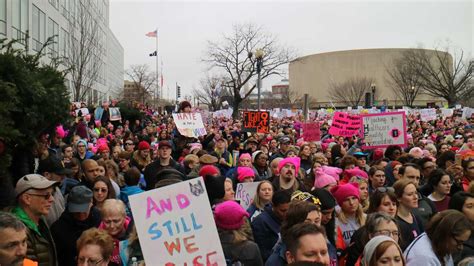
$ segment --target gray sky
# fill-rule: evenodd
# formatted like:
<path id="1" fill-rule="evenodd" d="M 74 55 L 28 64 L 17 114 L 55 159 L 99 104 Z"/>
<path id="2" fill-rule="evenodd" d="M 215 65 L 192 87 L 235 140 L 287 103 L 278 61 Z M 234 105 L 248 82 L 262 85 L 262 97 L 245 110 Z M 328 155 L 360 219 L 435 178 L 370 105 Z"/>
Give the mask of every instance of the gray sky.
<path id="1" fill-rule="evenodd" d="M 110 27 L 124 48 L 125 70 L 134 64 L 148 64 L 154 72 L 156 58 L 148 55 L 155 50 L 156 42 L 155 38 L 146 37 L 145 33 L 158 29 L 158 48 L 159 60 L 163 62 L 164 96 L 168 94 L 166 88 L 170 88 L 169 97 L 174 98 L 174 91 L 176 81 L 181 86 L 183 95 L 190 95 L 193 86 L 198 87 L 200 79 L 206 75 L 207 66 L 200 61 L 204 54 L 208 40 L 217 41 L 222 39 L 222 34 L 231 32 L 233 24 L 252 23 L 262 26 L 266 31 L 277 36 L 281 44 L 294 48 L 300 56 L 333 51 L 372 48 L 402 48 L 422 46 L 427 49 L 448 44 L 457 49 L 462 49 L 469 58 L 473 57 L 473 48 L 474 40 L 473 25 L 474 5 L 472 0 L 461 1 L 295 1 L 162 1 L 110 0 Z M 263 90 L 270 90 L 272 85 L 280 81 L 280 76 L 262 80 Z"/>

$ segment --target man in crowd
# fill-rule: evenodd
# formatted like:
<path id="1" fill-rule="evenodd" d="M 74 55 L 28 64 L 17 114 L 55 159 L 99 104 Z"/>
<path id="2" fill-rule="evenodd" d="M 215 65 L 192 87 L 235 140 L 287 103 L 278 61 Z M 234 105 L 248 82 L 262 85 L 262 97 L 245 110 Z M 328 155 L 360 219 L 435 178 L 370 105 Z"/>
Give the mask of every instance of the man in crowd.
<path id="1" fill-rule="evenodd" d="M 94 160 L 90 159 L 87 159 L 82 162 L 83 177 L 80 183 L 80 184 L 84 185 L 90 189 L 94 188 L 93 187 L 93 183 L 98 176 L 100 175 L 100 171 L 98 163 Z"/>
<path id="2" fill-rule="evenodd" d="M 291 227 L 282 239 L 287 249 L 285 255 L 288 263 L 303 262 L 305 261 L 310 262 L 316 262 L 325 265 L 329 265 L 330 260 L 325 233 L 323 228 L 312 223 L 305 222 L 297 224 Z"/>
<path id="3" fill-rule="evenodd" d="M 279 139 L 280 146 L 279 150 L 270 157 L 270 161 L 271 161 L 276 158 L 280 157 L 284 158 L 287 151 L 288 151 L 290 144 L 291 141 L 289 137 L 288 136 L 284 136 Z"/>
<path id="4" fill-rule="evenodd" d="M 304 185 L 297 177 L 299 171 L 300 163 L 300 157 L 292 157 L 290 158 L 286 158 L 280 161 L 278 165 L 278 170 L 279 174 L 278 178 L 275 178 L 272 183 L 275 191 L 282 190 L 288 190 L 292 192 L 296 190 L 300 190 L 305 191 Z"/>
<path id="5" fill-rule="evenodd" d="M 175 161 L 171 158 L 172 148 L 171 144 L 167 140 L 163 141 L 160 141 L 158 145 L 158 159 L 148 165 L 145 169 L 144 173 L 146 184 L 146 190 L 150 190 L 154 188 L 158 180 L 156 173 L 166 168 L 174 169 L 184 173 L 184 170 L 180 164 Z"/>
<path id="6" fill-rule="evenodd" d="M 0 265 L 17 266 L 32 266 L 37 265 L 37 263 L 26 258 L 27 250 L 27 228 L 18 218 L 11 214 L 6 212 L 0 212 L 0 237 L 0 260 Z"/>

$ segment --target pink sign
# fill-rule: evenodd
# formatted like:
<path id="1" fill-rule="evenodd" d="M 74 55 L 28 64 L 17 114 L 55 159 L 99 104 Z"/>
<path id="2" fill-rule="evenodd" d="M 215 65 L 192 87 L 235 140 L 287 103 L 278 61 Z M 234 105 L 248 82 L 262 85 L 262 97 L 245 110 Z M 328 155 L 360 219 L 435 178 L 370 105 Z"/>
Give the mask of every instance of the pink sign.
<path id="1" fill-rule="evenodd" d="M 321 134 L 319 124 L 319 122 L 314 122 L 312 123 L 306 123 L 302 124 L 303 134 L 303 139 L 306 141 L 320 141 L 321 139 Z"/>
<path id="2" fill-rule="evenodd" d="M 350 137 L 358 134 L 362 124 L 361 118 L 360 116 L 342 112 L 335 112 L 332 122 L 331 127 L 329 130 L 329 134 L 336 136 Z"/>

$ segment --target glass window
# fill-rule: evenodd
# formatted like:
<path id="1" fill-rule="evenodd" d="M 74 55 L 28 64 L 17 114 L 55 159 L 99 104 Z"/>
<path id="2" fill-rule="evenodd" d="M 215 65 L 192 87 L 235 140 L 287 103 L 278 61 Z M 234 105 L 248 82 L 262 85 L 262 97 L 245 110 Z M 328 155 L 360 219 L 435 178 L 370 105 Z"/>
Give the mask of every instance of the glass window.
<path id="1" fill-rule="evenodd" d="M 0 0 L 0 35 L 6 35 L 6 0 Z"/>
<path id="2" fill-rule="evenodd" d="M 25 40 L 25 34 L 28 29 L 28 0 L 18 0 L 16 1 L 11 1 L 12 5 L 11 11 L 12 17 L 12 39 L 22 40 L 23 44 Z"/>

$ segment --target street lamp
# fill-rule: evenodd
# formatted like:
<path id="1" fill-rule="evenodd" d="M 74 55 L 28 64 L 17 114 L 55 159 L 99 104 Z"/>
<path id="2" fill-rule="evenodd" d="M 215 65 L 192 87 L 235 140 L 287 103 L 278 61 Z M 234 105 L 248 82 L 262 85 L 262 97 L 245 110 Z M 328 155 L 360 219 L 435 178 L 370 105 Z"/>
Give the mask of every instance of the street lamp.
<path id="1" fill-rule="evenodd" d="M 258 111 L 260 111 L 261 105 L 261 70 L 263 66 L 263 62 L 264 52 L 263 50 L 259 48 L 260 49 L 256 49 L 255 54 L 254 56 L 256 60 L 257 76 L 257 85 L 258 97 L 257 99 Z M 251 58 L 252 58 L 253 55 L 252 52 L 249 52 L 248 57 Z"/>
<path id="2" fill-rule="evenodd" d="M 372 106 L 375 106 L 375 96 L 376 86 L 375 84 L 371 84 L 372 96 Z"/>

